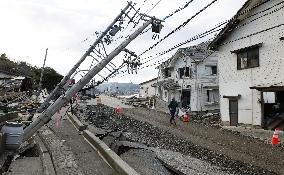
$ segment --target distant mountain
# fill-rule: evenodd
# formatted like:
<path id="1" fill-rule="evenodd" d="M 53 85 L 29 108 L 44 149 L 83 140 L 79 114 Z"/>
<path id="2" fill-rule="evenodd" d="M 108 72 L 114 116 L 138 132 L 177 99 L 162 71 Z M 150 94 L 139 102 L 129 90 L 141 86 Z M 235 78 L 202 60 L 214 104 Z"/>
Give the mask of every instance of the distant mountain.
<path id="1" fill-rule="evenodd" d="M 102 84 L 95 88 L 102 92 L 118 93 L 121 94 L 133 94 L 139 92 L 139 88 L 140 88 L 139 84 L 127 83 L 110 82 L 107 82 Z"/>

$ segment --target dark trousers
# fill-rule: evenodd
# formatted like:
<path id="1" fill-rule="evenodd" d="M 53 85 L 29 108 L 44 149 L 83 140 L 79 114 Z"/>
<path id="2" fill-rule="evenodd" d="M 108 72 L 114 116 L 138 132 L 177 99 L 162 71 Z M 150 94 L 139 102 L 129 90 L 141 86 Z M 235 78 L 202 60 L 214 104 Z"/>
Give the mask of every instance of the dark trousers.
<path id="1" fill-rule="evenodd" d="M 176 126 L 175 118 L 175 115 L 176 111 L 170 111 L 171 114 L 170 123 L 173 124 L 173 121 Z"/>

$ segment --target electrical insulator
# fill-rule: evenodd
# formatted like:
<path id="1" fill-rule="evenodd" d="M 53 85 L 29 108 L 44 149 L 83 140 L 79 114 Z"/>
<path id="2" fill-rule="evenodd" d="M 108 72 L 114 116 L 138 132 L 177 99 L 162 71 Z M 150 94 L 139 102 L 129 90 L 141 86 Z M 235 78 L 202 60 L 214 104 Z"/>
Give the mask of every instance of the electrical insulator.
<path id="1" fill-rule="evenodd" d="M 116 34 L 121 28 L 120 26 L 114 25 L 109 33 L 111 36 L 115 36 Z"/>

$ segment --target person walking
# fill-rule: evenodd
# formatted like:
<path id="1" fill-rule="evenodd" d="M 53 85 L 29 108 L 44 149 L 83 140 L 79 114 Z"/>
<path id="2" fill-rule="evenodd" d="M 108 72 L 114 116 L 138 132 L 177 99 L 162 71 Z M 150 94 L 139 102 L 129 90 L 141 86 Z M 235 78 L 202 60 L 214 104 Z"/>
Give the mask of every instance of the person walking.
<path id="1" fill-rule="evenodd" d="M 171 124 L 173 124 L 173 121 L 176 126 L 175 117 L 176 110 L 178 106 L 177 100 L 176 102 L 175 98 L 173 98 L 168 106 L 171 116 L 170 121 Z"/>

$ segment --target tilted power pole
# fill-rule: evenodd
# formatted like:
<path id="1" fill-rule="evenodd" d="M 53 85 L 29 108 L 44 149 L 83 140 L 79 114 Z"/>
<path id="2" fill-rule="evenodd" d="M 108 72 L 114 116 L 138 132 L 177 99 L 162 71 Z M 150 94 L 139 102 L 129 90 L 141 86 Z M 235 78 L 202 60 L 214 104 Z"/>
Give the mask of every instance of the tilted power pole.
<path id="1" fill-rule="evenodd" d="M 80 59 L 66 75 L 61 81 L 49 95 L 46 99 L 37 110 L 38 113 L 40 113 L 47 107 L 49 103 L 60 91 L 73 74 L 81 64 L 90 54 L 93 50 L 102 40 L 107 34 L 118 20 L 124 15 L 129 7 L 131 7 L 132 2 L 128 2 L 128 4 L 114 20 L 106 29 L 97 39 L 85 53 Z"/>
<path id="2" fill-rule="evenodd" d="M 48 48 L 46 48 L 45 57 L 44 58 L 44 62 L 42 67 L 41 74 L 39 82 L 39 91 L 43 90 L 42 89 L 42 85 L 44 70 L 47 57 Z"/>
<path id="3" fill-rule="evenodd" d="M 45 57 L 44 56 L 44 61 L 41 72 L 39 83 L 38 90 L 36 94 L 36 102 L 38 102 L 39 97 L 41 93 L 42 88 L 42 84 L 44 71 L 46 61 L 47 57 L 48 48 L 46 48 Z"/>
<path id="4" fill-rule="evenodd" d="M 146 22 L 123 42 L 104 59 L 102 60 L 94 67 L 83 77 L 64 94 L 62 95 L 51 105 L 32 123 L 24 130 L 24 141 L 25 141 L 29 138 L 40 128 L 49 121 L 54 114 L 63 107 L 64 104 L 66 103 L 81 89 L 97 74 L 115 57 L 133 40 L 149 25 L 156 19 L 152 18 L 151 18 Z"/>

